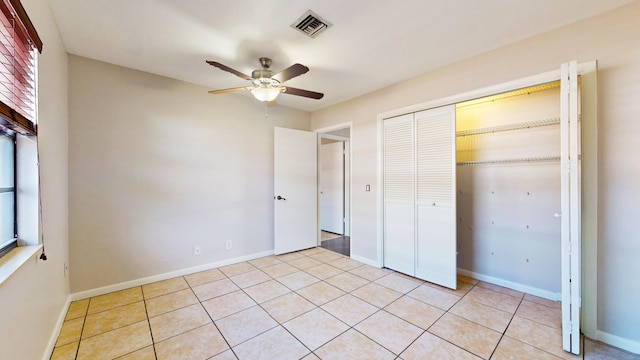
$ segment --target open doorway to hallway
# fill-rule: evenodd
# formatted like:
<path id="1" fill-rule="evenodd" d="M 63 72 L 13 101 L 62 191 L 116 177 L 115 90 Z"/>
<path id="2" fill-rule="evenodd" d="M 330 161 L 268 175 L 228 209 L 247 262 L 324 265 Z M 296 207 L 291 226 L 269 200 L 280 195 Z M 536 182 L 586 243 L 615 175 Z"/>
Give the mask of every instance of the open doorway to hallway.
<path id="1" fill-rule="evenodd" d="M 350 229 L 349 208 L 350 174 L 349 154 L 350 138 L 350 127 L 348 126 L 320 133 L 319 156 L 319 211 L 321 235 L 321 246 L 350 257 Z"/>

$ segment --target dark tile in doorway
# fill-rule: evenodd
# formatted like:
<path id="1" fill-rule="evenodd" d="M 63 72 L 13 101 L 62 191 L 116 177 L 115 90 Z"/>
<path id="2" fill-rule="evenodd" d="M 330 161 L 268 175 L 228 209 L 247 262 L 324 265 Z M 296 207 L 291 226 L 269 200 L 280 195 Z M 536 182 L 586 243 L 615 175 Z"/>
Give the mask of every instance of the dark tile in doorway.
<path id="1" fill-rule="evenodd" d="M 350 236 L 343 236 L 334 239 L 322 241 L 321 243 L 321 247 L 341 254 L 346 256 L 350 256 Z"/>

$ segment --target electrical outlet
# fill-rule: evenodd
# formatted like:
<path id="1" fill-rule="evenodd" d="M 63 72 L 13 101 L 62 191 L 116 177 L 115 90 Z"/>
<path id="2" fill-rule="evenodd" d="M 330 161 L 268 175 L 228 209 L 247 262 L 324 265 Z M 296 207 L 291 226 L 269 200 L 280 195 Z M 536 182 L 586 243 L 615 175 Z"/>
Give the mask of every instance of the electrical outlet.
<path id="1" fill-rule="evenodd" d="M 227 250 L 231 249 L 232 247 L 232 242 L 231 240 L 227 240 L 225 245 Z"/>
<path id="2" fill-rule="evenodd" d="M 68 276 L 69 266 L 68 268 L 68 264 L 66 261 L 64 264 L 64 276 L 65 278 Z"/>
<path id="3" fill-rule="evenodd" d="M 201 247 L 198 245 L 197 245 L 193 247 L 193 255 L 196 256 L 200 256 L 201 254 Z"/>

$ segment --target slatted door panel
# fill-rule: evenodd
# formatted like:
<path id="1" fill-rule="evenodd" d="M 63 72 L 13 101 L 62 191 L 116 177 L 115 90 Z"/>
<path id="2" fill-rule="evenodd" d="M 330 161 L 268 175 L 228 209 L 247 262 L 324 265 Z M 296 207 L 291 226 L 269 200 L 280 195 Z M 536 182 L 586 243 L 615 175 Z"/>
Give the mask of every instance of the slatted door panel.
<path id="1" fill-rule="evenodd" d="M 448 106 L 415 113 L 416 131 L 417 204 L 416 276 L 425 280 L 456 289 L 456 230 L 455 226 L 456 212 L 456 204 L 455 193 L 456 186 L 455 163 L 455 106 Z"/>
<path id="2" fill-rule="evenodd" d="M 384 240 L 384 266 L 409 275 L 415 276 L 415 162 L 413 114 L 384 120 L 384 147 L 383 151 L 384 197 L 384 230 L 383 234 Z"/>

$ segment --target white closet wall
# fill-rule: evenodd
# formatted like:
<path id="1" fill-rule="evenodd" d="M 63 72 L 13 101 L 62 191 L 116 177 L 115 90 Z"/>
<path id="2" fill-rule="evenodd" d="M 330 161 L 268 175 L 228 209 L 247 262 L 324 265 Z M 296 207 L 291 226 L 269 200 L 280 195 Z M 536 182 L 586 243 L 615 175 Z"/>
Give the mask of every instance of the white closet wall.
<path id="1" fill-rule="evenodd" d="M 560 164 L 559 87 L 500 99 L 486 99 L 457 105 L 457 197 L 458 267 L 476 277 L 488 280 L 550 298 L 557 298 L 561 290 L 560 276 L 561 270 L 560 219 L 554 215 L 560 213 Z"/>

